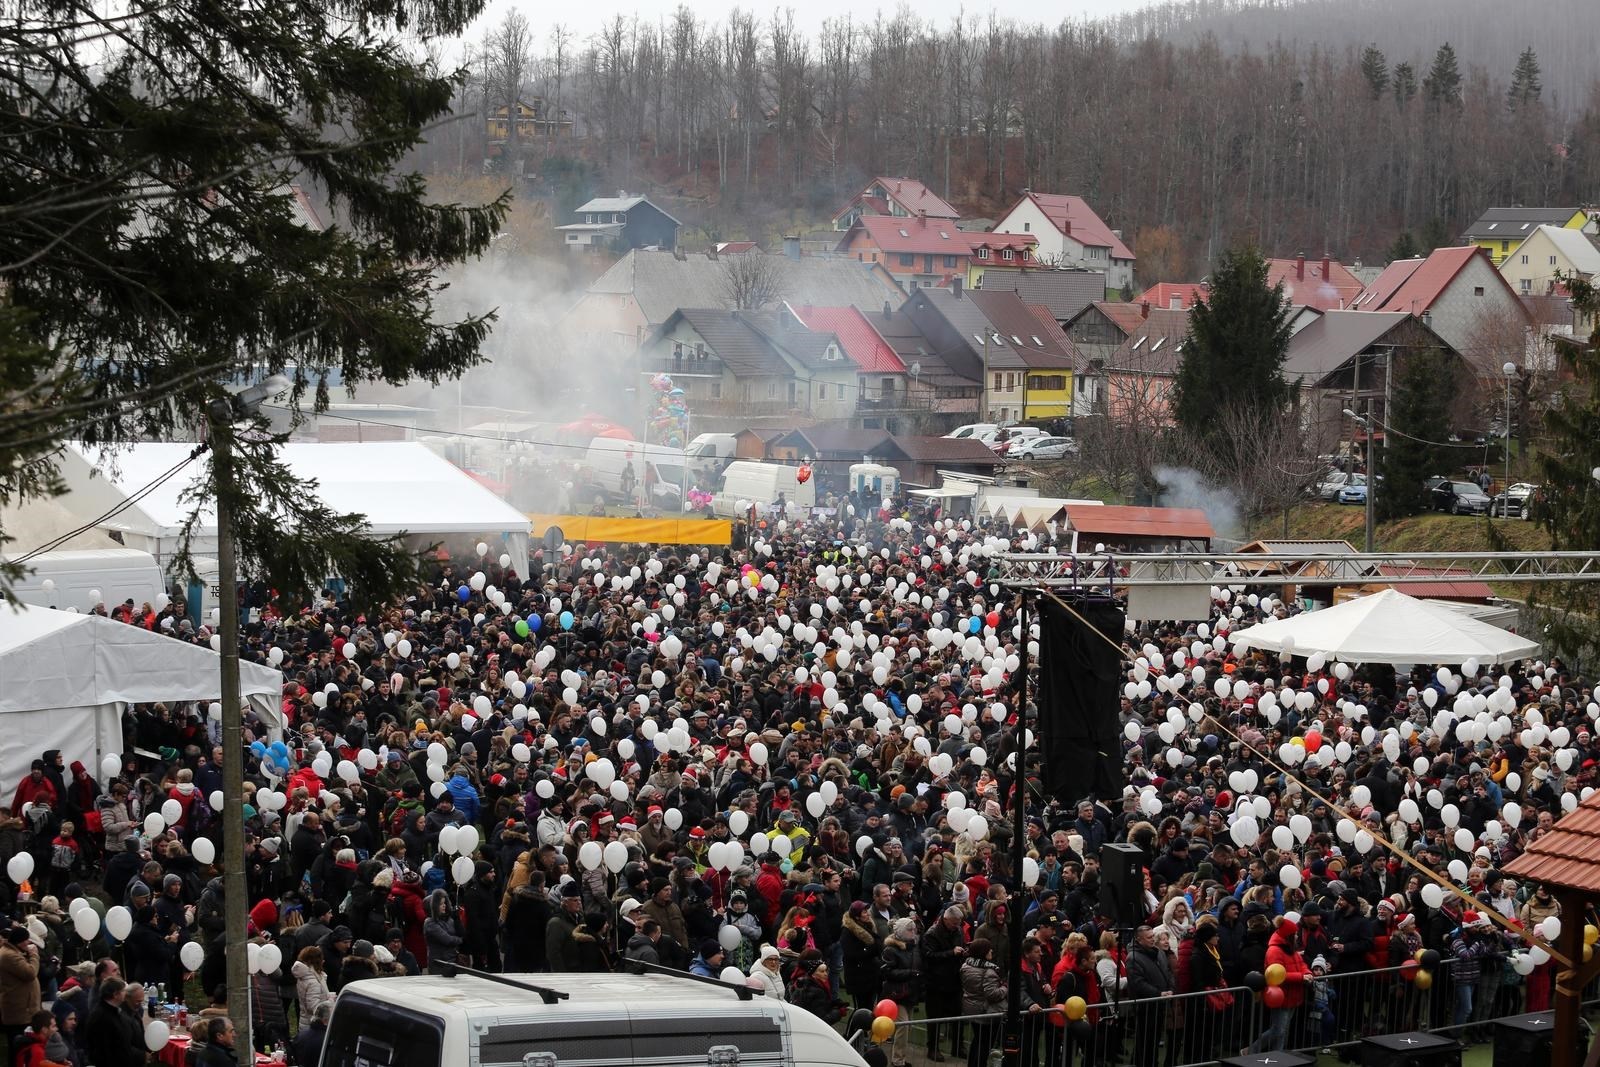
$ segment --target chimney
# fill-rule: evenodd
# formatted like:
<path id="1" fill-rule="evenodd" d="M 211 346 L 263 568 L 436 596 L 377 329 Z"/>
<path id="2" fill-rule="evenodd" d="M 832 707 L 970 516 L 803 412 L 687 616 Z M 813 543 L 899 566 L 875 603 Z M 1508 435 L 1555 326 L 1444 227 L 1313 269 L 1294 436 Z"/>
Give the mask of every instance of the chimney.
<path id="1" fill-rule="evenodd" d="M 1141 319 L 1147 319 L 1150 309 L 1150 305 L 1148 301 L 1142 301 L 1140 307 Z"/>
<path id="2" fill-rule="evenodd" d="M 892 308 L 890 302 L 886 300 L 883 304 L 882 314 L 885 321 L 888 321 L 892 319 Z"/>
<path id="3" fill-rule="evenodd" d="M 627 195 L 625 189 L 619 189 L 617 193 L 618 199 L 626 199 Z"/>
<path id="4" fill-rule="evenodd" d="M 1300 281 L 1304 281 L 1305 271 L 1305 255 L 1302 251 L 1297 254 L 1297 261 L 1296 278 Z"/>
<path id="5" fill-rule="evenodd" d="M 1324 281 L 1330 280 L 1330 269 L 1331 257 L 1329 252 L 1325 250 L 1322 260 L 1322 277 Z"/>
<path id="6" fill-rule="evenodd" d="M 952 277 L 951 288 L 952 294 L 955 299 L 961 299 L 963 287 L 961 277 L 958 275 Z"/>
<path id="7" fill-rule="evenodd" d="M 782 239 L 783 255 L 792 260 L 799 260 L 801 257 L 800 244 L 800 239 L 798 235 L 784 235 Z"/>
<path id="8" fill-rule="evenodd" d="M 1064 221 L 1064 231 L 1065 235 L 1070 237 L 1072 233 L 1072 224 L 1070 219 Z"/>

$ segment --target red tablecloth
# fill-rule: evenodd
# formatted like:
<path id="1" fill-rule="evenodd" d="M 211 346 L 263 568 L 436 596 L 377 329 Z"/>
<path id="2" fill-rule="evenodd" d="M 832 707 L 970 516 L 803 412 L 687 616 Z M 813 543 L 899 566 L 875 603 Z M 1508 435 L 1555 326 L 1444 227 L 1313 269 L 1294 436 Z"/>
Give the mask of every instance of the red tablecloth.
<path id="1" fill-rule="evenodd" d="M 173 1033 L 169 1038 L 168 1044 L 155 1054 L 158 1061 L 165 1067 L 186 1067 L 186 1055 L 191 1039 L 187 1033 Z M 254 1059 L 255 1067 L 274 1067 L 275 1063 L 271 1056 L 257 1052 Z"/>

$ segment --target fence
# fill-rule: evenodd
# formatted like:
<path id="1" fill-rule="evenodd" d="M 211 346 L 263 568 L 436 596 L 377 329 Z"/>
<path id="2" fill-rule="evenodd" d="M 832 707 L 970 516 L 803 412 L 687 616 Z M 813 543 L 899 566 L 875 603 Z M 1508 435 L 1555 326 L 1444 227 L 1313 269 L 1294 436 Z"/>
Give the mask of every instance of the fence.
<path id="1" fill-rule="evenodd" d="M 1088 1030 L 1057 1027 L 1042 1013 L 1026 1017 L 1023 1063 L 1048 1067 L 1097 1067 L 1102 1064 L 1133 1064 L 1137 1067 L 1198 1067 L 1253 1047 L 1253 1051 L 1342 1052 L 1357 1060 L 1356 1046 L 1368 1035 L 1425 1031 L 1447 1034 L 1469 1045 L 1492 1041 L 1492 1020 L 1526 1011 L 1525 982 L 1507 967 L 1489 970 L 1465 993 L 1446 962 L 1435 971 L 1429 989 L 1420 989 L 1394 968 L 1331 974 L 1306 985 L 1302 1005 L 1275 1013 L 1248 987 L 1231 987 L 1232 1006 L 1213 1009 L 1205 991 L 1144 999 L 1124 998 L 1091 1006 Z M 890 1062 L 919 1064 L 960 1051 L 965 1058 L 973 1040 L 998 1048 L 1005 1017 L 997 1014 L 916 1019 L 898 1022 Z M 1599 982 L 1584 989 L 1584 1010 L 1600 1005 Z"/>

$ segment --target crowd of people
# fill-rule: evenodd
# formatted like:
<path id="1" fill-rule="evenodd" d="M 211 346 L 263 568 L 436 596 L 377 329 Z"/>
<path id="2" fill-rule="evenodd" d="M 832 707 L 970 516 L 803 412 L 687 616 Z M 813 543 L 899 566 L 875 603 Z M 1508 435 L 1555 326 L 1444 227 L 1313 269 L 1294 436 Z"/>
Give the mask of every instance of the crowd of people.
<path id="1" fill-rule="evenodd" d="M 1549 1007 L 1554 964 L 1536 942 L 1567 920 L 1544 887 L 1507 879 L 1499 869 L 1590 792 L 1599 756 L 1591 695 L 1560 663 L 1427 665 L 1406 676 L 1305 655 L 1267 655 L 1230 644 L 1234 629 L 1298 610 L 1263 588 L 1217 587 L 1207 621 L 1128 625 L 1122 708 L 1126 789 L 1114 796 L 1029 796 L 1022 869 L 1011 861 L 1015 762 L 1037 774 L 1035 691 L 1020 699 L 1020 661 L 1037 662 L 1038 626 L 1023 633 L 996 554 L 1050 546 L 1036 534 L 919 515 L 846 513 L 822 522 L 774 522 L 738 548 L 579 546 L 535 558 L 532 578 L 512 573 L 486 544 L 436 562 L 409 596 L 370 612 L 324 597 L 293 611 L 270 601 L 243 630 L 243 654 L 284 672 L 282 737 L 249 720 L 245 805 L 254 1045 L 311 1064 L 340 991 L 372 977 L 433 972 L 453 961 L 497 972 L 609 972 L 644 963 L 752 985 L 835 1023 L 885 1002 L 901 1024 L 881 1048 L 893 1067 L 917 1056 L 985 1062 L 1018 973 L 1029 1062 L 1181 1064 L 1239 1051 L 1339 1045 L 1372 1030 L 1454 1025 L 1468 1030 L 1499 1014 Z M 191 1058 L 208 1067 L 234 1062 L 225 975 L 220 721 L 213 705 L 130 707 L 123 753 L 94 768 L 43 752 L 0 816 L 9 926 L 0 942 L 0 1021 L 26 1066 L 116 1067 L 142 1059 L 153 1011 L 187 999 Z M 1147 860 L 1138 924 L 1120 925 L 1100 877 L 1101 846 L 1136 843 Z M 211 631 L 177 604 L 123 614 L 128 622 L 204 643 Z"/>

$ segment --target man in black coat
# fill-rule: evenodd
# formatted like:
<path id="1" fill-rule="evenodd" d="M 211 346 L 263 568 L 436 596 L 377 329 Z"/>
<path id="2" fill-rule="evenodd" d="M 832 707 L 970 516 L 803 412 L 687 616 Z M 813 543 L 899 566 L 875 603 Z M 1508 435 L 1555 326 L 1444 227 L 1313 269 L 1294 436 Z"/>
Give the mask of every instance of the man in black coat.
<path id="1" fill-rule="evenodd" d="M 962 991 L 960 971 L 966 955 L 965 913 L 959 906 L 951 906 L 944 911 L 923 936 L 921 947 L 925 977 L 925 1004 L 927 1018 L 939 1018 L 962 1015 Z M 928 1051 L 930 1060 L 941 1061 L 945 1057 L 939 1050 L 940 1032 L 946 1025 L 934 1023 L 928 1026 Z M 948 1024 L 952 1037 L 952 1054 L 962 1056 L 961 1023 Z"/>
<path id="2" fill-rule="evenodd" d="M 332 1006 L 331 1002 L 325 1001 L 318 1005 L 313 1014 L 312 1021 L 291 1043 L 295 1061 L 303 1067 L 314 1067 L 319 1061 L 326 1035 L 328 1021 L 331 1015 Z"/>
<path id="3" fill-rule="evenodd" d="M 107 978 L 101 986 L 99 1002 L 89 1016 L 84 1027 L 84 1041 L 86 1058 L 97 1067 L 142 1067 L 145 1059 L 143 1035 L 135 1033 L 123 1006 L 126 998 L 126 984 L 121 978 Z"/>

